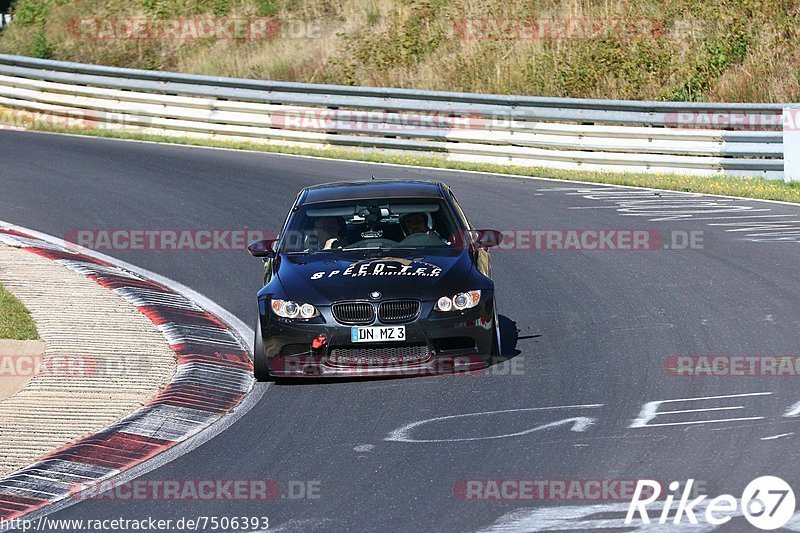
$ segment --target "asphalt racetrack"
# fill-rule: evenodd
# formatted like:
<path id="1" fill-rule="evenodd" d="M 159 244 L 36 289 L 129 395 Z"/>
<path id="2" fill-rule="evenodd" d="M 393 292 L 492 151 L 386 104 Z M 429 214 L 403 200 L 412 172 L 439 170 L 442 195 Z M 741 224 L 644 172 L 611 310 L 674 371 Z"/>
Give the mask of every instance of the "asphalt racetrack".
<path id="1" fill-rule="evenodd" d="M 479 374 L 285 385 L 271 383 L 257 405 L 223 433 L 191 452 L 145 475 L 143 480 L 274 480 L 281 492 L 271 500 L 189 500 L 113 499 L 81 501 L 52 515 L 50 519 L 245 517 L 268 516 L 271 531 L 378 531 L 576 530 L 620 526 L 624 514 L 613 492 L 560 500 L 557 487 L 639 479 L 695 481 L 707 495 L 740 494 L 757 476 L 776 475 L 799 488 L 800 388 L 795 374 L 748 376 L 674 374 L 676 356 L 746 357 L 800 354 L 800 207 L 753 201 L 475 174 L 21 132 L 0 131 L 0 219 L 64 238 L 80 230 L 127 229 L 278 229 L 299 189 L 321 182 L 389 177 L 441 179 L 450 185 L 474 226 L 517 232 L 520 249 L 494 251 L 492 257 L 506 360 Z M 252 327 L 256 321 L 255 294 L 260 287 L 260 262 L 243 251 L 100 250 L 173 279 L 211 298 Z M 536 250 L 526 243 L 525 230 L 638 230 L 660 239 L 652 250 Z M 536 499 L 514 493 L 518 480 L 541 480 L 548 492 Z M 738 516 L 717 531 L 748 531 L 750 524 Z M 498 498 L 491 481 L 513 481 Z M 709 531 L 686 523 L 666 530 Z M 800 532 L 800 520 L 786 527 Z"/>

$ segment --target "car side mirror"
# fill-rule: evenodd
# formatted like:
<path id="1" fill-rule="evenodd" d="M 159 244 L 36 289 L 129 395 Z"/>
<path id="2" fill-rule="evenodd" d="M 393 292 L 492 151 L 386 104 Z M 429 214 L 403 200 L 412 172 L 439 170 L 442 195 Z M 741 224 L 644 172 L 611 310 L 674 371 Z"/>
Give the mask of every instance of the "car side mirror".
<path id="1" fill-rule="evenodd" d="M 277 242 L 277 239 L 270 239 L 268 240 L 257 240 L 250 243 L 247 248 L 248 252 L 254 257 L 267 258 L 272 258 L 276 257 L 277 253 L 275 246 Z"/>
<path id="2" fill-rule="evenodd" d="M 503 240 L 503 235 L 501 231 L 490 229 L 473 230 L 474 237 L 472 242 L 478 247 L 487 249 L 501 244 Z"/>

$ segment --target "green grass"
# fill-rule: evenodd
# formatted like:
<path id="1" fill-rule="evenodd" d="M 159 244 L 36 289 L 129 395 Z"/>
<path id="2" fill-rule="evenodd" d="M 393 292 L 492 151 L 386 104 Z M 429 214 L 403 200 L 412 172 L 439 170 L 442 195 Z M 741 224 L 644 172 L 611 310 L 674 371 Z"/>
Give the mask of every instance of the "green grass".
<path id="1" fill-rule="evenodd" d="M 10 293 L 0 284 L 0 339 L 29 340 L 33 340 L 38 339 L 38 334 L 32 318 L 28 310 Z"/>
<path id="2" fill-rule="evenodd" d="M 455 162 L 427 155 L 372 153 L 367 153 L 345 148 L 301 148 L 253 142 L 213 140 L 122 132 L 78 129 L 63 132 L 99 137 L 147 141 L 174 144 L 234 149 L 382 163 L 472 171 L 530 177 L 546 178 L 620 185 L 732 196 L 745 198 L 764 199 L 800 203 L 800 182 L 788 182 L 758 178 L 709 177 L 673 174 L 627 173 L 562 170 L 540 167 L 527 167 L 493 164 Z"/>

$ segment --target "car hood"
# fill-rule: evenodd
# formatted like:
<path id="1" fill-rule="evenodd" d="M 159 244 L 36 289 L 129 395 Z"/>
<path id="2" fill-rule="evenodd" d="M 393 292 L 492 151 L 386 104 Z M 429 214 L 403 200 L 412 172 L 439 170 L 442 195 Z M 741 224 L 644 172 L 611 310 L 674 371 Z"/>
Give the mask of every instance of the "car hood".
<path id="1" fill-rule="evenodd" d="M 371 293 L 376 291 L 381 293 L 380 299 L 401 298 L 416 298 L 424 300 L 434 300 L 442 296 L 473 288 L 465 286 L 472 270 L 472 262 L 468 250 L 437 249 L 429 252 L 417 250 L 352 251 L 341 253 L 333 252 L 299 255 L 286 255 L 281 258 L 277 276 L 287 298 L 319 305 L 325 305 L 336 301 L 369 298 Z"/>

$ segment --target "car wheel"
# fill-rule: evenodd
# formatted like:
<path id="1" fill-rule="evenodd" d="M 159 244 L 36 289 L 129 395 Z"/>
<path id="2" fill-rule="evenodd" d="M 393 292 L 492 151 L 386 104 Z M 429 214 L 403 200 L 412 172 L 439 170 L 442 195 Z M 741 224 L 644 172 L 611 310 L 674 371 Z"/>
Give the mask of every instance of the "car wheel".
<path id="1" fill-rule="evenodd" d="M 270 381 L 271 379 L 269 372 L 269 360 L 264 352 L 260 321 L 260 318 L 255 329 L 254 349 L 253 358 L 254 376 L 257 381 Z"/>
<path id="2" fill-rule="evenodd" d="M 492 343 L 491 354 L 492 357 L 498 357 L 502 355 L 502 348 L 501 343 L 500 328 L 496 304 L 496 299 L 494 305 L 493 318 L 495 326 L 494 329 L 495 329 Z"/>

